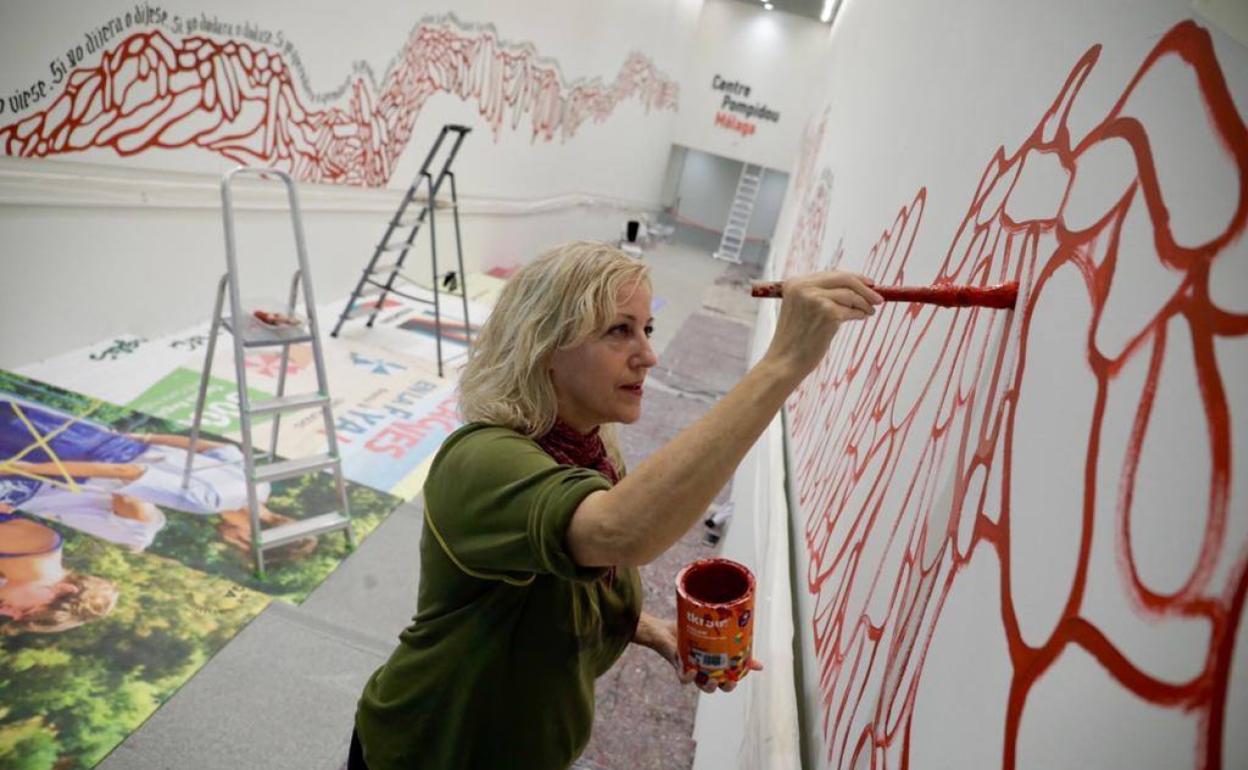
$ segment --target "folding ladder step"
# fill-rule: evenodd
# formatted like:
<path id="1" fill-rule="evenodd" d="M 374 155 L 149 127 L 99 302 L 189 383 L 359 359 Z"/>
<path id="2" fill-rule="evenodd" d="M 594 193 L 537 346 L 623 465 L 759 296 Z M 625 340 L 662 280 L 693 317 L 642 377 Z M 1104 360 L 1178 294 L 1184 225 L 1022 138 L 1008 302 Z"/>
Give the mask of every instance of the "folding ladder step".
<path id="1" fill-rule="evenodd" d="M 409 282 L 411 284 L 411 279 L 401 274 L 396 274 L 396 277 L 404 279 L 405 283 L 395 286 L 391 286 L 388 294 L 424 304 L 431 305 L 435 304 L 434 300 L 427 297 L 418 296 L 406 290 Z M 372 308 L 368 306 L 360 306 L 346 313 L 344 317 L 353 318 L 366 314 L 371 314 Z"/>
<path id="2" fill-rule="evenodd" d="M 350 519 L 338 512 L 330 512 L 305 519 L 299 520 L 262 530 L 259 539 L 259 548 L 270 549 L 306 537 L 349 528 Z"/>
<path id="3" fill-rule="evenodd" d="M 415 244 L 411 244 L 401 241 L 398 242 L 387 244 L 380 247 L 382 251 L 390 252 L 410 250 L 415 248 Z"/>
<path id="4" fill-rule="evenodd" d="M 392 282 L 388 288 L 385 281 L 392 276 L 395 280 L 413 284 L 417 284 L 415 280 L 406 274 L 400 271 L 400 267 L 396 265 L 391 265 L 385 270 L 373 273 L 372 276 L 366 279 L 370 285 L 377 286 L 383 289 L 389 288 L 393 292 L 396 284 Z"/>
<path id="5" fill-rule="evenodd" d="M 257 483 L 275 481 L 302 475 L 334 467 L 339 461 L 338 457 L 328 454 L 321 454 L 303 458 L 299 458 L 255 466 L 254 471 L 254 479 Z"/>
<path id="6" fill-rule="evenodd" d="M 383 273 L 390 273 L 396 271 L 401 266 L 399 262 L 395 261 L 395 262 L 382 263 L 374 266 L 371 270 L 368 271 L 370 275 L 375 275 Z"/>
<path id="7" fill-rule="evenodd" d="M 251 405 L 249 411 L 253 415 L 257 415 L 289 411 L 306 408 L 319 407 L 329 403 L 329 398 L 319 393 L 309 393 L 286 396 L 260 401 Z"/>
<path id="8" fill-rule="evenodd" d="M 258 321 L 247 320 L 239 330 L 232 317 L 222 318 L 222 325 L 233 334 L 237 336 L 245 347 L 258 347 L 267 346 L 290 345 L 309 342 L 313 339 L 306 326 L 278 327 L 272 327 L 262 324 Z"/>

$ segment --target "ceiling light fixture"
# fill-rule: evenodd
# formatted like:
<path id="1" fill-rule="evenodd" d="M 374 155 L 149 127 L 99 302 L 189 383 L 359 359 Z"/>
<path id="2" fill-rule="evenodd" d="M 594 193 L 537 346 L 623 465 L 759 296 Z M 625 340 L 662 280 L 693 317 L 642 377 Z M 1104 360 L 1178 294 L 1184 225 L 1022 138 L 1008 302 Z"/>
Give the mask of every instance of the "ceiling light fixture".
<path id="1" fill-rule="evenodd" d="M 773 9 L 773 5 L 769 2 L 765 2 L 763 6 L 765 10 L 769 11 Z"/>
<path id="2" fill-rule="evenodd" d="M 820 20 L 822 23 L 826 23 L 830 21 L 834 5 L 834 0 L 824 0 L 822 11 L 820 16 Z"/>

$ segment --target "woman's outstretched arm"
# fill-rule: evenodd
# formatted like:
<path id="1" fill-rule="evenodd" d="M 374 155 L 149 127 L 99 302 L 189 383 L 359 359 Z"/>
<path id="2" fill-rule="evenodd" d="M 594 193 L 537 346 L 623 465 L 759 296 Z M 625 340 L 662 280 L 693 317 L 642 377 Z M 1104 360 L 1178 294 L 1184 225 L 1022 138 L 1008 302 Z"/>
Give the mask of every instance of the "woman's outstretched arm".
<path id="1" fill-rule="evenodd" d="M 568 528 L 568 546 L 574 559 L 583 566 L 635 566 L 648 563 L 674 544 L 699 518 L 794 389 L 822 359 L 841 322 L 869 317 L 882 299 L 871 287 L 869 280 L 854 274 L 832 271 L 787 281 L 776 330 L 766 355 L 708 413 L 642 462 L 611 490 L 592 493 L 579 505 Z"/>

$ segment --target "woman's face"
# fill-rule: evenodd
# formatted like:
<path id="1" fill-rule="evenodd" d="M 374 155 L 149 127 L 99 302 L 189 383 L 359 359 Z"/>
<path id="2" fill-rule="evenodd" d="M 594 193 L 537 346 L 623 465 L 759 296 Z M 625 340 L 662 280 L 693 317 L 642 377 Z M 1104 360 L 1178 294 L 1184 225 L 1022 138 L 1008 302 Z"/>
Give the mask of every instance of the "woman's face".
<path id="1" fill-rule="evenodd" d="M 652 296 L 648 283 L 644 281 L 624 287 L 617 299 L 616 313 L 606 331 L 575 347 L 555 352 L 550 369 L 556 394 L 559 419 L 584 434 L 600 425 L 611 422 L 632 423 L 640 417 L 644 381 L 649 369 L 658 362 L 649 342 L 652 320 L 650 313 Z"/>

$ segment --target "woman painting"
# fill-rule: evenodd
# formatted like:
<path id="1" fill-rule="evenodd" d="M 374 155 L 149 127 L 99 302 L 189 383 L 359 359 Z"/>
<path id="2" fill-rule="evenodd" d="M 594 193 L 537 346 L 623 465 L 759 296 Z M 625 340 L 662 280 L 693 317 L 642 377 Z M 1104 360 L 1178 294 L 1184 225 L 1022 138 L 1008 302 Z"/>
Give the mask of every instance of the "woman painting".
<path id="1" fill-rule="evenodd" d="M 350 767 L 556 770 L 568 767 L 586 746 L 593 721 L 594 680 L 609 669 L 630 641 L 651 647 L 679 669 L 674 623 L 643 613 L 638 568 L 659 556 L 693 526 L 791 392 L 822 358 L 840 322 L 869 316 L 881 299 L 862 277 L 833 271 L 787 282 L 776 331 L 766 355 L 710 412 L 625 475 L 612 425 L 639 419 L 647 373 L 658 361 L 649 343 L 651 290 L 645 266 L 605 243 L 576 242 L 551 250 L 513 275 L 475 342 L 460 381 L 460 409 L 467 424 L 449 437 L 436 456 L 424 488 L 425 514 L 416 615 L 388 662 L 371 677 L 358 704 Z"/>

